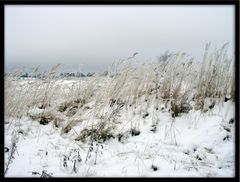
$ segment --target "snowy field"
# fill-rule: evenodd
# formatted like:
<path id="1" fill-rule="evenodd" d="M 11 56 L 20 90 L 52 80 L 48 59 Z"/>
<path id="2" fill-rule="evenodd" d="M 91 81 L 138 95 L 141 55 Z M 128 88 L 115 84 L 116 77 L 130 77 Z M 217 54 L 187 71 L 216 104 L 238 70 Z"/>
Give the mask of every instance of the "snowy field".
<path id="1" fill-rule="evenodd" d="M 4 120 L 5 126 L 5 177 L 234 177 L 235 111 L 235 98 L 234 67 L 233 60 L 226 57 L 225 45 L 220 49 L 210 52 L 207 44 L 203 63 L 195 62 L 185 53 L 172 54 L 163 56 L 158 63 L 147 63 L 139 66 L 134 64 L 134 60 L 127 60 L 112 66 L 107 75 L 96 74 L 88 78 L 78 78 L 70 79 L 56 77 L 58 66 L 52 68 L 46 76 L 41 79 L 19 79 L 20 72 L 5 76 L 5 116 Z"/>
<path id="2" fill-rule="evenodd" d="M 26 177 L 39 177 L 44 170 L 53 177 L 93 177 L 98 176 L 103 177 L 110 176 L 127 177 L 131 176 L 142 177 L 217 177 L 234 177 L 234 123 L 232 119 L 234 116 L 234 103 L 228 101 L 203 114 L 198 111 L 183 115 L 172 122 L 168 112 L 163 111 L 158 113 L 160 119 L 156 127 L 156 131 L 151 131 L 152 116 L 146 117 L 143 123 L 139 123 L 141 133 L 135 137 L 128 133 L 122 138 L 112 138 L 105 142 L 82 143 L 73 139 L 79 135 L 75 132 L 82 124 L 78 124 L 67 134 L 61 134 L 61 129 L 56 127 L 51 123 L 43 125 L 26 117 L 17 120 L 6 120 L 5 129 L 5 147 L 11 149 L 12 142 L 16 140 L 16 150 L 13 161 L 9 166 L 8 172 L 6 176 L 11 177 L 17 176 Z M 129 113 L 122 111 L 122 118 L 118 120 L 124 122 L 125 118 Z M 8 159 L 11 150 L 5 153 L 5 159 Z M 65 156 L 67 158 L 65 167 L 64 162 Z M 10 125 L 10 121 L 15 123 Z M 41 174 L 33 174 L 37 172 Z"/>

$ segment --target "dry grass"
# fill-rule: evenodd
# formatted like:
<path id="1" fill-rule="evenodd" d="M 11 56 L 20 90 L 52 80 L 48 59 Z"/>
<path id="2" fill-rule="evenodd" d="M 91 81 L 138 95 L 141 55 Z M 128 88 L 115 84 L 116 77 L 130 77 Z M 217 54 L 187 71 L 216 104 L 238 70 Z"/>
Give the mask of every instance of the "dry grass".
<path id="1" fill-rule="evenodd" d="M 162 103 L 170 103 L 170 109 L 172 117 L 176 117 L 181 113 L 185 113 L 192 109 L 191 101 L 195 102 L 195 109 L 204 109 L 205 98 L 220 98 L 223 100 L 228 94 L 233 101 L 235 97 L 234 66 L 233 58 L 227 58 L 227 43 L 220 48 L 210 51 L 210 44 L 207 44 L 200 70 L 195 60 L 185 53 L 180 53 L 172 54 L 166 53 L 160 57 L 158 62 L 139 65 L 134 64 L 134 57 L 114 63 L 109 69 L 107 77 L 97 73 L 92 77 L 88 79 L 84 78 L 77 78 L 73 84 L 68 86 L 64 83 L 65 79 L 58 76 L 59 65 L 54 66 L 48 73 L 42 74 L 41 78 L 33 80 L 18 80 L 24 70 L 19 70 L 11 74 L 4 77 L 5 81 L 4 85 L 5 93 L 4 103 L 5 111 L 5 117 L 19 117 L 26 116 L 33 108 L 40 108 L 42 113 L 30 116 L 36 119 L 45 119 L 52 120 L 56 126 L 62 125 L 64 132 L 68 132 L 78 123 L 83 122 L 82 115 L 87 115 L 84 130 L 91 133 L 94 129 L 90 131 L 87 127 L 98 126 L 99 122 L 105 122 L 106 132 L 101 133 L 111 133 L 118 119 L 117 119 L 122 109 L 127 110 L 131 109 L 134 114 L 142 116 L 147 113 L 147 109 L 153 104 L 156 109 L 156 113 Z M 133 130 L 139 124 L 129 118 Z M 153 125 L 156 125 L 158 118 L 153 118 Z M 36 68 L 32 74 L 40 74 Z M 84 131 L 80 137 L 85 134 Z M 148 113 L 152 116 L 154 114 Z"/>

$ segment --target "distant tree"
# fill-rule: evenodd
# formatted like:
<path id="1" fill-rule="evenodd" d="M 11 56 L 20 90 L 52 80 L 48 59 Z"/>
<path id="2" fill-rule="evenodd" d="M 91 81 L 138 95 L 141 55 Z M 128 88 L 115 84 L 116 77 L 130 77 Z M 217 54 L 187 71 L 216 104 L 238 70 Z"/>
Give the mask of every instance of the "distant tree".
<path id="1" fill-rule="evenodd" d="M 76 77 L 80 77 L 81 76 L 80 72 L 77 72 L 76 75 Z"/>
<path id="2" fill-rule="evenodd" d="M 84 77 L 86 76 L 82 73 L 81 72 L 77 72 L 76 77 Z"/>
<path id="3" fill-rule="evenodd" d="M 85 77 L 86 76 L 82 73 L 81 72 L 81 77 Z"/>
<path id="4" fill-rule="evenodd" d="M 108 71 L 104 71 L 102 74 L 102 76 L 107 76 L 108 75 Z"/>
<path id="5" fill-rule="evenodd" d="M 24 74 L 20 76 L 23 78 L 24 78 L 28 77 L 28 73 L 24 73 Z"/>
<path id="6" fill-rule="evenodd" d="M 75 73 L 69 73 L 70 78 L 71 77 L 75 77 Z"/>
<path id="7" fill-rule="evenodd" d="M 64 73 L 64 77 L 69 77 L 70 73 Z"/>
<path id="8" fill-rule="evenodd" d="M 40 73 L 36 75 L 36 78 L 41 78 L 42 77 L 42 73 L 41 75 Z"/>
<path id="9" fill-rule="evenodd" d="M 87 77 L 91 77 L 95 74 L 93 73 L 89 73 L 91 72 L 87 73 L 86 77 L 87 75 Z"/>

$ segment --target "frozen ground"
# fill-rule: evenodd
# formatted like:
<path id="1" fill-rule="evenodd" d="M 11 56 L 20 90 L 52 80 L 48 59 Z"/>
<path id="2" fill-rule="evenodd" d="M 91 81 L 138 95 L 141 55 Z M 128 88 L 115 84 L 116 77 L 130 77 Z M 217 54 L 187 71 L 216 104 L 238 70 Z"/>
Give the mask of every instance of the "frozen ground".
<path id="1" fill-rule="evenodd" d="M 168 111 L 164 109 L 153 112 L 154 107 L 148 107 L 149 114 L 143 121 L 137 123 L 140 133 L 124 135 L 120 138 L 111 138 L 103 142 L 90 141 L 84 142 L 74 140 L 81 128 L 85 121 L 77 123 L 69 133 L 63 133 L 61 127 L 57 128 L 52 122 L 43 125 L 29 117 L 22 117 L 21 119 L 11 118 L 5 118 L 5 168 L 8 167 L 5 177 L 37 177 L 49 175 L 53 177 L 128 177 L 132 176 L 141 177 L 234 177 L 234 129 L 235 123 L 234 114 L 235 104 L 230 100 L 226 102 L 220 103 L 213 108 L 205 112 L 191 110 L 188 114 L 183 114 L 177 117 L 173 120 L 170 116 Z M 136 114 L 133 118 L 131 110 L 121 110 L 121 116 L 117 119 L 121 124 L 116 129 L 123 127 L 130 123 L 128 119 L 137 121 L 139 116 Z M 152 127 L 153 116 L 159 118 L 154 129 Z M 37 113 L 42 113 L 41 109 L 31 111 Z M 11 152 L 14 157 L 10 161 Z"/>

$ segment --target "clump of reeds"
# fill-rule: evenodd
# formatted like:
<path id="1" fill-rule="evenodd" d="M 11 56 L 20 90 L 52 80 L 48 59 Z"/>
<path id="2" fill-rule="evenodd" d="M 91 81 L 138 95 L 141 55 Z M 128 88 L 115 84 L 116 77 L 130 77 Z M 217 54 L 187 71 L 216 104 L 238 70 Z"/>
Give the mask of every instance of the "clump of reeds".
<path id="1" fill-rule="evenodd" d="M 83 130 L 78 139 L 83 140 L 90 136 L 94 138 L 94 134 L 99 133 L 96 138 L 106 140 L 119 134 L 113 132 L 113 127 L 123 124 L 117 120 L 124 111 L 128 110 L 132 111 L 134 116 L 139 115 L 139 119 L 128 118 L 132 130 L 137 128 L 140 122 L 145 121 L 147 112 L 149 117 L 154 117 L 153 125 L 155 126 L 158 120 L 156 113 L 160 113 L 160 105 L 165 104 L 171 115 L 174 119 L 182 113 L 188 113 L 193 107 L 192 102 L 195 103 L 194 108 L 203 110 L 206 97 L 224 99 L 225 97 L 235 100 L 234 63 L 233 58 L 228 58 L 227 53 L 227 43 L 219 49 L 210 50 L 210 44 L 207 44 L 205 49 L 204 56 L 199 69 L 199 64 L 191 57 L 185 53 L 181 52 L 177 53 L 166 53 L 159 57 L 157 62 L 146 63 L 139 65 L 134 61 L 134 57 L 114 63 L 109 69 L 107 75 L 97 74 L 87 79 L 79 78 L 74 79 L 74 83 L 67 85 L 63 83 L 66 79 L 58 76 L 59 65 L 54 66 L 49 72 L 40 74 L 40 77 L 34 80 L 21 80 L 19 79 L 24 70 L 19 70 L 15 73 L 9 74 L 4 77 L 5 81 L 4 85 L 5 93 L 4 108 L 6 117 L 17 117 L 26 116 L 31 109 L 41 109 L 41 114 L 31 116 L 38 120 L 47 120 L 42 123 L 53 121 L 57 127 L 61 126 L 63 133 L 67 133 L 77 124 L 86 125 L 85 130 Z M 153 104 L 155 108 L 155 113 L 151 113 L 147 110 Z M 105 129 L 101 130 L 97 129 L 100 123 L 104 123 Z M 87 113 L 88 118 L 97 123 L 91 123 L 89 119 L 84 119 L 83 115 Z M 31 74 L 39 74 L 36 68 Z M 91 102 L 91 107 L 88 106 Z M 119 130 L 120 134 L 123 131 Z"/>

